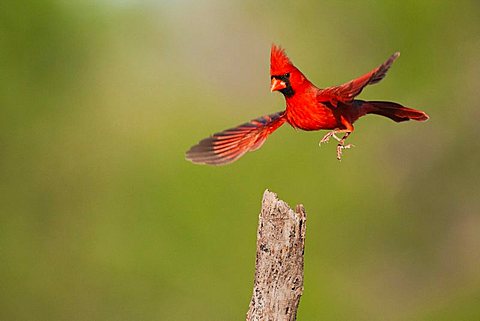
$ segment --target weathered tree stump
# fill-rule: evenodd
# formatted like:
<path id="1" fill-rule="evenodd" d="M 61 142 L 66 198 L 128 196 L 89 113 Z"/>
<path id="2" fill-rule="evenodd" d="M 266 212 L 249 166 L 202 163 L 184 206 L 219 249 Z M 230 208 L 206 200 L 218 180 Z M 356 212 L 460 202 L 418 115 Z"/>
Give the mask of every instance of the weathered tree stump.
<path id="1" fill-rule="evenodd" d="M 276 194 L 266 190 L 263 196 L 262 207 L 259 218 L 257 237 L 256 268 L 253 293 L 246 319 L 248 321 L 295 321 L 300 298 L 303 292 L 304 256 L 304 251 L 306 214 L 303 205 L 297 205 L 294 212 L 284 201 L 278 199 Z"/>

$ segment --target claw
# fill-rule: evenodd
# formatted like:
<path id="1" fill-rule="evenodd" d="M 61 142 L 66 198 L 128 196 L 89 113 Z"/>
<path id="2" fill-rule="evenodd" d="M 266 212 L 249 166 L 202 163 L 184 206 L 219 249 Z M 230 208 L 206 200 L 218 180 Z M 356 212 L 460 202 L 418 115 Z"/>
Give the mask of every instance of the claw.
<path id="1" fill-rule="evenodd" d="M 321 146 L 321 144 L 326 143 L 330 140 L 330 138 L 332 135 L 332 133 L 330 132 L 326 134 L 319 142 L 319 146 Z"/>
<path id="2" fill-rule="evenodd" d="M 341 160 L 343 149 L 349 149 L 353 147 L 355 147 L 355 145 L 351 144 L 344 145 L 338 144 L 337 147 L 337 160 L 341 161 Z"/>
<path id="3" fill-rule="evenodd" d="M 342 153 L 343 146 L 339 145 L 337 147 L 337 160 L 341 161 Z"/>

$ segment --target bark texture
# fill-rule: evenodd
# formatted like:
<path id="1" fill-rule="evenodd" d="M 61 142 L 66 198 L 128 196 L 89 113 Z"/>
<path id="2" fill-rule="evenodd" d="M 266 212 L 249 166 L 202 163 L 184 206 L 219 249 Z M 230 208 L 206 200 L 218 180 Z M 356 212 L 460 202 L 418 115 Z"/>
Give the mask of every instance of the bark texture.
<path id="1" fill-rule="evenodd" d="M 262 207 L 259 218 L 257 237 L 256 267 L 253 293 L 246 319 L 248 321 L 295 321 L 300 298 L 303 292 L 304 258 L 304 251 L 306 214 L 303 205 L 297 205 L 294 212 L 284 201 L 278 199 L 276 194 L 266 190 L 263 196 Z"/>

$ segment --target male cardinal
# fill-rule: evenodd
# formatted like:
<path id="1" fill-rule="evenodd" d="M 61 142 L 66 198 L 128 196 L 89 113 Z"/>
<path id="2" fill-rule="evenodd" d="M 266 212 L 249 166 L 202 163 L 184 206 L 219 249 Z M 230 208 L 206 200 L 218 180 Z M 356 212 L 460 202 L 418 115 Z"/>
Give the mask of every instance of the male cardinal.
<path id="1" fill-rule="evenodd" d="M 186 153 L 186 158 L 194 163 L 213 165 L 224 165 L 234 162 L 247 152 L 256 150 L 261 147 L 268 136 L 285 122 L 289 123 L 292 127 L 308 131 L 319 130 L 331 130 L 321 139 L 319 144 L 326 143 L 332 137 L 338 141 L 337 150 L 337 159 L 341 160 L 343 150 L 354 146 L 350 144 L 345 145 L 345 140 L 354 131 L 353 123 L 359 118 L 367 114 L 374 114 L 387 117 L 396 122 L 401 122 L 410 120 L 425 121 L 430 117 L 422 111 L 406 107 L 394 102 L 380 101 L 366 101 L 354 99 L 362 91 L 365 86 L 377 83 L 384 78 L 387 72 L 400 53 L 396 52 L 381 65 L 368 73 L 342 85 L 321 89 L 312 84 L 300 70 L 296 68 L 281 47 L 272 44 L 270 62 L 271 91 L 279 91 L 284 95 L 286 102 L 286 110 L 257 118 L 241 125 L 215 134 L 201 141 Z M 340 139 L 337 134 L 344 134 Z"/>

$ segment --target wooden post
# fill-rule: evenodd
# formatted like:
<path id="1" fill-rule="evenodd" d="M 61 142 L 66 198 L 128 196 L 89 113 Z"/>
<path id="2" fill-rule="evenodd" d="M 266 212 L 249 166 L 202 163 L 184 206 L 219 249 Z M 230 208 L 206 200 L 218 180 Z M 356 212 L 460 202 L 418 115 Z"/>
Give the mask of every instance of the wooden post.
<path id="1" fill-rule="evenodd" d="M 256 268 L 253 293 L 246 319 L 248 321 L 295 321 L 300 298 L 303 292 L 304 252 L 306 214 L 303 205 L 297 205 L 295 212 L 283 201 L 278 199 L 276 194 L 266 190 L 263 195 L 262 208 L 259 217 L 257 236 Z"/>

